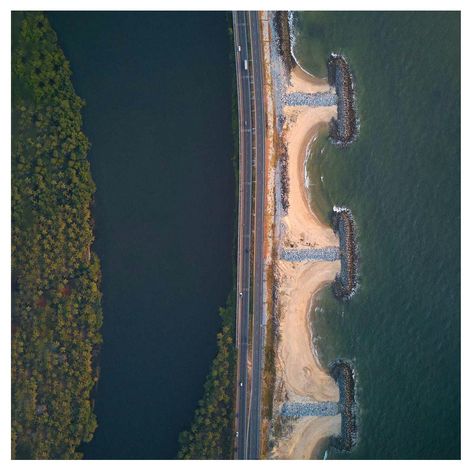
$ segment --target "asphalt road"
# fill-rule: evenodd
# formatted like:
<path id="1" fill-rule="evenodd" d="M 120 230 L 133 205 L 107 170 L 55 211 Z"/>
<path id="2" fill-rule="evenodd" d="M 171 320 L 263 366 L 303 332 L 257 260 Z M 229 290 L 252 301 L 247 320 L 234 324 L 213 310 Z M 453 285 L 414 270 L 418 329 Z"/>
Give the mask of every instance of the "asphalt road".
<path id="1" fill-rule="evenodd" d="M 247 459 L 247 404 L 248 382 L 247 369 L 249 326 L 249 319 L 251 259 L 252 207 L 252 148 L 253 144 L 252 127 L 252 121 L 251 88 L 249 70 L 245 68 L 245 60 L 249 60 L 249 49 L 247 33 L 247 16 L 245 12 L 233 12 L 234 41 L 235 51 L 238 100 L 239 130 L 239 203 L 238 226 L 237 277 L 236 334 L 237 358 L 236 411 L 236 432 L 235 455 L 236 459 Z"/>
<path id="2" fill-rule="evenodd" d="M 255 163 L 255 204 L 254 227 L 254 264 L 253 295 L 252 368 L 250 402 L 249 410 L 248 459 L 259 459 L 260 448 L 261 390 L 263 364 L 264 332 L 263 292 L 264 268 L 263 254 L 264 234 L 265 173 L 265 117 L 263 87 L 263 68 L 259 18 L 257 11 L 251 11 L 249 17 L 253 81 L 254 109 L 254 135 L 255 147 L 254 151 Z"/>
<path id="3" fill-rule="evenodd" d="M 237 267 L 237 291 L 236 342 L 238 354 L 237 369 L 236 420 L 236 432 L 235 455 L 236 459 L 258 459 L 260 447 L 261 387 L 263 360 L 264 324 L 263 313 L 263 238 L 264 192 L 265 170 L 264 166 L 265 134 L 265 122 L 263 92 L 263 75 L 261 54 L 260 29 L 257 12 L 234 12 L 233 16 L 239 117 L 239 229 Z M 252 345 L 249 354 L 250 304 L 251 296 L 253 300 Z M 247 371 L 249 357 L 252 362 L 252 375 L 250 385 Z M 255 180 L 255 209 L 252 209 L 252 180 Z M 253 270 L 253 295 L 249 294 L 251 274 Z M 253 269 L 251 260 L 252 252 L 251 245 L 253 245 Z"/>

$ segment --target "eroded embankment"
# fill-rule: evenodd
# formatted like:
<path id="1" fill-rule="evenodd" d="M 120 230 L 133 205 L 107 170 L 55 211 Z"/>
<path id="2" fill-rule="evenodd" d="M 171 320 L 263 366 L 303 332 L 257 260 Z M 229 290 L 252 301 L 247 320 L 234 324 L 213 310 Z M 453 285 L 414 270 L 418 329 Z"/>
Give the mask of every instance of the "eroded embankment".
<path id="1" fill-rule="evenodd" d="M 354 370 L 350 362 L 343 360 L 337 360 L 330 365 L 330 374 L 335 380 L 339 387 L 340 397 L 339 404 L 341 416 L 341 432 L 340 436 L 332 437 L 330 444 L 340 450 L 347 451 L 351 450 L 357 441 L 356 409 L 355 396 L 355 381 Z"/>
<path id="2" fill-rule="evenodd" d="M 288 13 L 288 11 L 277 11 L 274 15 L 274 23 L 277 34 L 277 40 L 280 56 L 286 69 L 288 75 L 297 64 L 292 54 L 291 50 L 290 27 Z"/>
<path id="3" fill-rule="evenodd" d="M 354 87 L 353 77 L 346 59 L 341 55 L 332 53 L 329 58 L 327 63 L 328 71 L 328 81 L 331 86 L 335 87 L 338 99 L 337 102 L 337 119 L 331 120 L 330 137 L 335 145 L 342 146 L 346 146 L 354 141 L 356 137 L 358 125 L 356 115 Z"/>
<path id="4" fill-rule="evenodd" d="M 353 218 L 352 213 L 349 209 L 334 207 L 332 217 L 332 223 L 335 232 L 339 234 L 340 242 L 341 270 L 336 277 L 332 287 L 336 298 L 344 300 L 351 298 L 357 289 L 358 281 L 358 268 L 359 262 L 355 222 Z"/>

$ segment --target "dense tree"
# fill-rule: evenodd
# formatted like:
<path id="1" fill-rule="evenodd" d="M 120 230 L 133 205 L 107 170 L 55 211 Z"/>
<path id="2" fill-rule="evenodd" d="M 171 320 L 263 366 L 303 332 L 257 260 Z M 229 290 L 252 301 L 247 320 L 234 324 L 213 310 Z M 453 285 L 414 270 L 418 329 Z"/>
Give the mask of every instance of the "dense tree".
<path id="1" fill-rule="evenodd" d="M 195 417 L 189 430 L 181 433 L 179 438 L 180 448 L 178 455 L 179 459 L 228 459 L 232 458 L 233 432 L 233 423 L 235 383 L 235 353 L 233 336 L 234 332 L 235 305 L 233 298 L 229 297 L 226 308 L 220 308 L 220 314 L 222 318 L 222 329 L 217 336 L 217 354 L 213 361 L 204 386 L 204 396 L 198 403 L 198 407 L 195 412 Z"/>
<path id="2" fill-rule="evenodd" d="M 101 341 L 100 328 L 102 324 L 99 259 L 90 249 L 93 241 L 93 224 L 90 210 L 95 189 L 87 156 L 89 143 L 82 131 L 81 109 L 85 104 L 74 92 L 69 64 L 57 43 L 56 36 L 44 14 L 35 13 L 14 13 L 12 19 L 12 326 L 12 457 L 36 459 L 75 459 L 82 456 L 76 449 L 84 441 L 90 441 L 97 425 L 90 393 L 97 380 L 96 359 Z"/>

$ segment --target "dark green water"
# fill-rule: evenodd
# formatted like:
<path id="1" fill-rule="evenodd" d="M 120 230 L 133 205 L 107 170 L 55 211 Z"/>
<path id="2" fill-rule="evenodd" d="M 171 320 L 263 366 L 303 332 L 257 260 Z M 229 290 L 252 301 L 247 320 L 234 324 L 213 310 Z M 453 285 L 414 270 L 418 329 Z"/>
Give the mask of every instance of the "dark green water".
<path id="1" fill-rule="evenodd" d="M 460 458 L 460 16 L 456 13 L 382 13 L 327 12 L 298 14 L 296 54 L 303 67 L 318 75 L 326 75 L 325 60 L 331 51 L 340 51 L 348 57 L 355 76 L 361 126 L 359 139 L 346 150 L 337 150 L 324 139 L 315 147 L 309 167 L 316 210 L 325 215 L 334 204 L 347 206 L 352 210 L 358 226 L 361 263 L 360 290 L 346 305 L 336 302 L 328 289 L 315 301 L 314 326 L 318 335 L 317 348 L 324 364 L 338 357 L 350 358 L 356 367 L 360 416 L 359 445 L 350 455 L 329 452 L 329 458 Z"/>
<path id="2" fill-rule="evenodd" d="M 231 91 L 232 69 L 229 63 L 228 24 L 224 13 L 109 13 L 74 12 L 48 14 L 71 66 L 76 92 L 88 102 L 84 112 L 84 129 L 92 144 L 89 156 L 97 188 L 94 215 L 96 223 L 95 250 L 101 258 L 103 274 L 104 342 L 100 360 L 101 372 L 95 405 L 99 426 L 92 442 L 84 448 L 86 458 L 113 459 L 147 459 L 176 457 L 178 433 L 188 426 L 203 390 L 203 383 L 216 348 L 215 336 L 220 325 L 217 306 L 224 305 L 232 284 L 232 251 L 235 185 L 232 166 Z"/>

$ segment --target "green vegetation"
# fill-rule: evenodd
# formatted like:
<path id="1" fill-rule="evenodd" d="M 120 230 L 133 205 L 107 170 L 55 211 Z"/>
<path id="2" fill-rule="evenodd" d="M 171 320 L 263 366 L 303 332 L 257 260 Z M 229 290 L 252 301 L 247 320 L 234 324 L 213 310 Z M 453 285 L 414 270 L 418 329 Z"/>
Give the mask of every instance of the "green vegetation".
<path id="1" fill-rule="evenodd" d="M 226 308 L 220 308 L 219 312 L 222 319 L 222 329 L 217 336 L 217 354 L 212 363 L 211 369 L 204 386 L 204 396 L 199 402 L 190 430 L 181 433 L 179 439 L 180 448 L 177 458 L 184 459 L 228 459 L 232 458 L 233 434 L 233 423 L 235 384 L 235 350 L 234 346 L 235 298 L 234 291 L 229 296 Z"/>
<path id="2" fill-rule="evenodd" d="M 90 210 L 95 189 L 86 157 L 90 145 L 81 130 L 81 109 L 85 104 L 74 92 L 69 64 L 57 43 L 57 37 L 42 13 L 14 13 L 12 19 L 12 315 L 12 459 L 76 459 L 82 456 L 77 450 L 80 443 L 91 440 L 97 425 L 90 394 L 97 380 L 96 360 L 101 342 L 100 328 L 102 323 L 99 260 L 90 250 L 93 239 L 93 223 Z"/>

